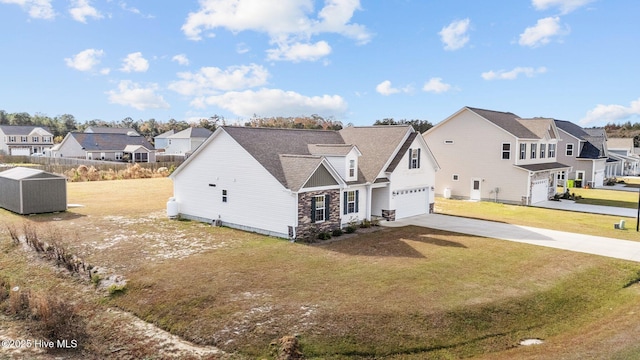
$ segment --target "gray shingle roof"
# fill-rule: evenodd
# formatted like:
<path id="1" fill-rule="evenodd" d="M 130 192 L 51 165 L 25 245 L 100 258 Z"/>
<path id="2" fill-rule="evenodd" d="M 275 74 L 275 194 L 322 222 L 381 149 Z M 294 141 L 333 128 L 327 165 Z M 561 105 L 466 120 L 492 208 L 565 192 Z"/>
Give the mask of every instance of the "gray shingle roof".
<path id="1" fill-rule="evenodd" d="M 586 136 L 588 135 L 583 128 L 569 121 L 561 120 L 555 120 L 556 126 L 562 130 L 575 137 L 582 140 Z"/>
<path id="2" fill-rule="evenodd" d="M 466 108 L 470 110 L 515 136 L 519 138 L 530 139 L 536 139 L 539 137 L 517 120 L 521 118 L 515 114 L 508 112 L 503 112 L 469 107 Z"/>
<path id="3" fill-rule="evenodd" d="M 16 135 L 21 136 L 28 135 L 35 129 L 41 129 L 47 132 L 48 135 L 52 135 L 48 128 L 39 126 L 22 126 L 4 125 L 0 125 L 0 130 L 6 135 Z"/>
<path id="4" fill-rule="evenodd" d="M 411 127 L 407 125 L 388 126 L 383 126 L 353 127 L 348 127 L 339 131 L 343 138 L 345 143 L 356 145 L 362 154 L 358 161 L 359 168 L 364 176 L 364 180 L 373 183 L 382 171 L 392 155 L 404 144 L 403 141 Z"/>
<path id="5" fill-rule="evenodd" d="M 279 155 L 312 155 L 308 148 L 308 144 L 344 144 L 344 141 L 338 132 L 334 131 L 267 128 L 237 127 L 230 126 L 226 126 L 222 128 L 250 154 L 286 188 L 292 189 L 287 180 L 287 176 Z M 288 179 L 292 179 L 291 174 Z"/>
<path id="6" fill-rule="evenodd" d="M 222 128 L 250 154 L 284 186 L 295 191 L 302 186 L 301 182 L 311 175 L 309 171 L 315 170 L 322 159 L 321 155 L 346 155 L 355 145 L 362 154 L 358 160 L 358 182 L 374 182 L 389 160 L 402 145 L 410 126 L 388 126 L 350 127 L 339 131 L 321 130 L 261 128 L 226 126 Z"/>
<path id="7" fill-rule="evenodd" d="M 122 151 L 129 145 L 139 145 L 143 146 L 149 150 L 154 150 L 154 147 L 142 136 L 129 136 L 125 134 L 113 133 L 86 133 L 72 132 L 69 136 L 73 136 L 80 145 L 87 151 Z"/>
<path id="8" fill-rule="evenodd" d="M 605 156 L 605 151 L 604 147 L 606 136 L 604 129 L 599 128 L 593 129 L 585 129 L 571 122 L 562 120 L 555 120 L 556 126 L 571 135 L 584 142 L 577 158 L 595 159 L 600 158 Z"/>
<path id="9" fill-rule="evenodd" d="M 168 138 L 208 138 L 212 133 L 211 131 L 205 128 L 190 127 L 186 129 L 172 135 L 168 136 Z"/>
<path id="10" fill-rule="evenodd" d="M 90 126 L 86 128 L 84 132 L 88 133 L 92 133 L 115 134 L 127 134 L 131 132 L 135 132 L 137 135 L 138 133 L 135 129 L 131 128 L 109 127 L 104 127 Z"/>

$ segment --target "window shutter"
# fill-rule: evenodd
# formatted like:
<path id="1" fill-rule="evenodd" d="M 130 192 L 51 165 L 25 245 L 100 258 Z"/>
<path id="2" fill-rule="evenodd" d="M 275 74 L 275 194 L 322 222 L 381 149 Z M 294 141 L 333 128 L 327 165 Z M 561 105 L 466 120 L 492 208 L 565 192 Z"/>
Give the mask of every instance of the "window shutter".
<path id="1" fill-rule="evenodd" d="M 325 221 L 329 221 L 330 219 L 329 214 L 330 216 L 330 195 L 328 194 L 326 195 L 325 196 Z"/>
<path id="2" fill-rule="evenodd" d="M 355 211 L 356 213 L 359 212 L 359 205 L 358 207 L 359 201 L 359 190 L 356 190 L 355 193 Z"/>
<path id="3" fill-rule="evenodd" d="M 316 219 L 315 220 L 316 205 L 316 201 L 315 197 L 312 197 L 311 200 L 311 223 L 315 223 Z"/>
<path id="4" fill-rule="evenodd" d="M 348 212 L 348 193 L 346 190 L 344 193 L 343 199 L 344 197 L 343 206 L 343 213 L 345 216 Z"/>
<path id="5" fill-rule="evenodd" d="M 409 169 L 413 168 L 412 167 L 412 149 L 409 149 L 408 151 L 409 165 Z"/>
<path id="6" fill-rule="evenodd" d="M 417 168 L 420 168 L 420 160 L 421 150 L 422 149 L 418 148 L 418 152 L 417 156 L 418 154 L 417 163 Z"/>

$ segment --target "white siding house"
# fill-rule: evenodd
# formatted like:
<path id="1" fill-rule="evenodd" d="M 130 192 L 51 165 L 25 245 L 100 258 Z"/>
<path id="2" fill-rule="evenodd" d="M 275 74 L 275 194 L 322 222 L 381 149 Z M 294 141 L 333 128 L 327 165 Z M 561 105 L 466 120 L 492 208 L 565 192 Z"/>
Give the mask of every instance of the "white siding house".
<path id="1" fill-rule="evenodd" d="M 181 216 L 208 222 L 218 221 L 223 225 L 285 238 L 304 238 L 318 231 L 329 231 L 343 227 L 350 222 L 379 217 L 391 220 L 402 217 L 428 213 L 433 207 L 432 189 L 434 185 L 437 163 L 421 137 L 410 127 L 379 127 L 349 128 L 337 131 L 226 127 L 217 129 L 171 176 L 174 183 L 174 195 Z M 413 161 L 409 161 L 411 149 L 416 150 Z"/>

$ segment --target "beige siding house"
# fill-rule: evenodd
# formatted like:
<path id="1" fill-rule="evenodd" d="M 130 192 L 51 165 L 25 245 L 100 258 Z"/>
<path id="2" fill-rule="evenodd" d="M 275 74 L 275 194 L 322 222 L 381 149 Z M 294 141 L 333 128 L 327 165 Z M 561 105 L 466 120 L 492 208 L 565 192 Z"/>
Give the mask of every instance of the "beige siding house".
<path id="1" fill-rule="evenodd" d="M 423 134 L 424 138 L 438 160 L 441 168 L 436 175 L 436 195 L 440 196 L 474 200 L 485 200 L 528 205 L 549 199 L 556 193 L 556 186 L 566 185 L 558 182 L 557 172 L 569 170 L 568 166 L 557 162 L 557 153 L 558 131 L 552 119 L 537 118 L 533 119 L 523 119 L 512 113 L 464 107 Z"/>

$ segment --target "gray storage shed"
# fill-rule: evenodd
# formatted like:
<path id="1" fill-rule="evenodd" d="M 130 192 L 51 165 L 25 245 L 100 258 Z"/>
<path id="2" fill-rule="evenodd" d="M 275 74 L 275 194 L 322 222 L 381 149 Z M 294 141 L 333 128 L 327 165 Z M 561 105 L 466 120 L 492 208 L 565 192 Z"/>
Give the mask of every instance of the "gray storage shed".
<path id="1" fill-rule="evenodd" d="M 19 214 L 29 214 L 54 212 L 67 210 L 67 185 L 65 177 L 40 170 L 20 167 L 10 169 L 0 172 L 0 207 Z"/>

